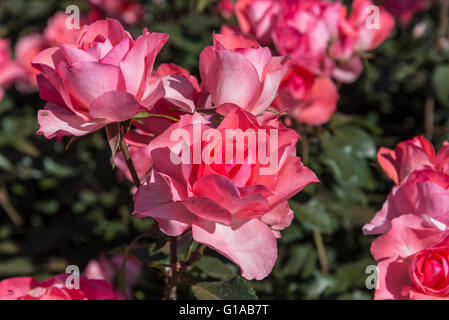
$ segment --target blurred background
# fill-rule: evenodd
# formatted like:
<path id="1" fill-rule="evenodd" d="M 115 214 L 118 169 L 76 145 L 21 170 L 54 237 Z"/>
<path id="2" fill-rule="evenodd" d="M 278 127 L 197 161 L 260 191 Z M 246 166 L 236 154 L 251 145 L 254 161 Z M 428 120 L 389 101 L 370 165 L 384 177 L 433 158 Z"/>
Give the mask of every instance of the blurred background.
<path id="1" fill-rule="evenodd" d="M 376 153 L 380 146 L 392 148 L 400 141 L 422 134 L 431 139 L 437 150 L 449 136 L 449 48 L 447 34 L 447 9 L 435 0 L 435 5 L 415 14 L 407 24 L 398 21 L 392 36 L 363 61 L 365 71 L 355 83 L 339 85 L 338 111 L 328 124 L 316 127 L 300 126 L 301 140 L 298 151 L 306 165 L 316 172 L 322 183 L 309 187 L 290 202 L 296 218 L 279 241 L 279 258 L 272 273 L 266 280 L 249 282 L 261 299 L 371 299 L 374 291 L 366 290 L 367 266 L 374 263 L 369 250 L 372 238 L 363 236 L 361 228 L 380 208 L 392 186 L 377 164 Z M 74 142 L 66 149 L 69 139 L 56 143 L 36 134 L 38 127 L 36 113 L 45 104 L 33 87 L 25 82 L 6 89 L 0 104 L 0 278 L 28 275 L 41 279 L 64 271 L 68 264 L 78 265 L 82 271 L 92 259 L 115 252 L 151 226 L 151 221 L 132 217 L 131 183 L 120 177 L 112 166 L 105 133 L 101 131 Z M 17 45 L 23 37 L 43 33 L 49 18 L 69 5 L 77 5 L 83 14 L 117 16 L 134 36 L 141 34 L 143 28 L 169 34 L 170 40 L 158 56 L 157 64 L 172 62 L 184 67 L 199 78 L 198 57 L 203 48 L 212 43 L 212 32 L 219 32 L 222 24 L 237 25 L 236 18 L 223 14 L 214 0 L 159 0 L 135 1 L 144 8 L 139 17 L 97 8 L 87 1 L 25 0 L 0 0 L 0 38 L 10 39 L 12 56 L 17 55 Z M 158 299 L 162 295 L 163 281 L 152 269 L 146 268 L 132 291 L 136 299 Z M 196 267 L 206 273 L 192 276 L 224 279 L 237 270 L 233 264 L 206 249 L 207 254 L 216 258 L 213 270 L 204 262 Z M 188 298 L 193 295 L 186 289 L 180 296 Z M 161 262 L 168 257 L 161 250 Z M 221 272 L 213 272 L 223 267 L 228 268 Z"/>

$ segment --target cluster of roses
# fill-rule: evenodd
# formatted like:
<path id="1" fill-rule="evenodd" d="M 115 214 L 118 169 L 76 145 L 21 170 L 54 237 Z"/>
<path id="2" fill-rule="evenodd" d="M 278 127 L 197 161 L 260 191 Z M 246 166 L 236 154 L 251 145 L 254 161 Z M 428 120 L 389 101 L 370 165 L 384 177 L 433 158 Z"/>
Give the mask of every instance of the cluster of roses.
<path id="1" fill-rule="evenodd" d="M 49 102 L 38 112 L 39 134 L 60 140 L 64 136 L 83 136 L 105 127 L 108 134 L 116 129 L 120 132 L 121 151 L 129 150 L 135 170 L 129 170 L 129 161 L 120 152 L 114 159 L 126 175 L 135 182 L 134 213 L 139 217 L 153 217 L 165 235 L 177 237 L 190 228 L 194 240 L 219 252 L 240 266 L 244 278 L 261 280 L 271 272 L 277 257 L 277 239 L 281 236 L 279 231 L 290 225 L 293 215 L 287 200 L 308 185 L 319 182 L 316 176 L 296 155 L 296 146 L 299 136 L 295 131 L 284 126 L 278 119 L 279 115 L 267 110 L 276 96 L 280 83 L 291 63 L 287 56 L 273 57 L 269 48 L 260 46 L 256 41 L 242 36 L 214 34 L 212 46 L 206 47 L 201 54 L 199 64 L 202 84 L 186 70 L 173 64 L 163 64 L 153 72 L 153 66 L 157 55 L 168 39 L 167 34 L 151 33 L 145 29 L 136 40 L 115 19 L 105 19 L 83 26 L 76 42 L 46 49 L 33 58 L 33 65 L 39 72 L 37 79 L 41 98 Z M 171 155 L 187 150 L 194 159 L 193 151 L 207 142 L 204 138 L 194 139 L 196 127 L 203 132 L 212 129 L 226 137 L 225 130 L 264 132 L 265 141 L 275 141 L 266 149 L 276 154 L 278 167 L 268 174 L 261 174 L 261 169 L 270 165 L 253 158 L 247 140 L 242 144 L 236 144 L 232 157 L 209 163 L 202 159 L 198 162 L 176 164 L 171 161 Z M 28 279 L 29 285 L 26 290 L 11 291 L 7 281 L 2 283 L 9 297 L 41 297 L 47 282 L 38 284 Z M 183 150 L 178 149 L 180 141 L 172 141 L 172 133 L 180 128 L 190 136 L 182 138 Z M 51 290 L 60 289 L 58 278 L 51 278 Z M 228 144 L 224 141 L 213 141 L 224 150 Z M 246 159 L 241 163 L 235 157 L 240 151 Z M 278 140 L 270 139 L 274 131 Z"/>
<path id="2" fill-rule="evenodd" d="M 377 284 L 375 299 L 393 299 L 398 300 L 411 299 L 415 300 L 430 299 L 449 299 L 449 143 L 445 142 L 441 150 L 436 154 L 432 143 L 420 136 L 413 139 L 399 143 L 395 150 L 381 148 L 378 153 L 378 160 L 383 170 L 396 184 L 382 208 L 368 224 L 364 226 L 364 233 L 368 235 L 380 235 L 372 242 L 371 251 L 377 262 Z"/>
<path id="3" fill-rule="evenodd" d="M 382 7 L 375 7 L 371 0 L 353 0 L 351 14 L 347 14 L 347 8 L 339 1 L 331 2 L 319 0 L 238 0 L 235 4 L 234 10 L 239 23 L 240 30 L 227 26 L 222 29 L 222 33 L 241 33 L 254 38 L 264 44 L 272 44 L 279 54 L 290 55 L 294 63 L 281 82 L 279 93 L 273 104 L 278 110 L 287 112 L 300 123 L 311 125 L 320 125 L 328 122 L 337 107 L 339 96 L 334 80 L 343 83 L 355 82 L 363 70 L 362 57 L 368 57 L 368 52 L 376 48 L 391 34 L 394 27 L 394 17 Z M 228 6 L 222 5 L 223 11 L 231 6 L 227 0 Z"/>
<path id="4" fill-rule="evenodd" d="M 49 19 L 45 30 L 41 33 L 38 32 L 29 34 L 22 37 L 18 40 L 14 48 L 14 60 L 11 56 L 10 39 L 0 39 L 0 101 L 4 96 L 4 88 L 10 88 L 14 83 L 19 91 L 26 93 L 36 90 L 36 76 L 38 73 L 36 69 L 32 67 L 32 60 L 38 53 L 47 48 L 75 42 L 79 34 L 79 29 L 75 24 L 75 20 L 68 21 L 68 15 L 63 12 L 57 12 Z M 90 10 L 87 15 L 80 16 L 79 22 L 81 26 L 89 22 L 93 22 L 106 16 L 111 17 L 117 17 L 122 21 L 130 25 L 134 25 L 142 20 L 144 9 L 140 3 L 128 0 L 89 0 Z M 73 29 L 67 27 L 73 23 Z"/>

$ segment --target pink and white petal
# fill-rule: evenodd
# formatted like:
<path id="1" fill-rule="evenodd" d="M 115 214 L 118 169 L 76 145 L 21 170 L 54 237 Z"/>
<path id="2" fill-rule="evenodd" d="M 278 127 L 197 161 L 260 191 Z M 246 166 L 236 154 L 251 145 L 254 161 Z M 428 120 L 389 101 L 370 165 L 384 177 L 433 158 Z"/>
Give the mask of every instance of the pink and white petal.
<path id="1" fill-rule="evenodd" d="M 346 63 L 335 68 L 332 73 L 332 77 L 340 82 L 345 83 L 351 83 L 357 80 L 360 76 L 363 70 L 363 65 L 360 57 L 354 57 Z"/>
<path id="2" fill-rule="evenodd" d="M 53 47 L 44 50 L 37 54 L 32 60 L 32 66 L 42 72 L 46 72 L 42 69 L 42 66 L 46 66 L 54 70 L 55 70 L 60 61 L 63 56 L 61 51 L 59 47 Z"/>
<path id="3" fill-rule="evenodd" d="M 282 202 L 266 214 L 261 217 L 261 221 L 269 226 L 273 229 L 278 230 L 282 230 L 288 227 L 291 223 L 294 217 L 293 211 L 289 207 L 288 201 Z"/>
<path id="4" fill-rule="evenodd" d="M 437 244 L 447 236 L 448 232 L 442 232 L 435 227 L 431 226 L 421 217 L 411 214 L 403 215 L 393 220 L 391 229 L 385 234 L 380 236 L 373 241 L 371 247 L 371 252 L 376 261 L 393 257 L 399 257 L 406 258 L 422 250 Z"/>
<path id="5" fill-rule="evenodd" d="M 148 84 L 155 59 L 160 50 L 167 41 L 168 37 L 166 34 L 146 32 L 138 38 L 136 40 L 133 47 L 128 52 L 126 56 L 120 64 L 121 71 L 124 77 L 127 91 L 137 96 L 142 94 Z"/>
<path id="6" fill-rule="evenodd" d="M 254 101 L 255 97 L 259 95 L 262 86 L 256 69 L 247 59 L 237 52 L 227 51 L 220 51 L 215 53 L 214 59 L 205 78 L 202 78 L 205 82 L 207 90 L 211 93 L 212 99 L 216 107 L 226 103 L 232 103 L 244 108 L 251 106 Z"/>
<path id="7" fill-rule="evenodd" d="M 125 121 L 130 119 L 138 113 L 145 110 L 142 106 L 140 106 L 135 97 L 127 92 L 119 91 L 110 91 L 104 93 L 93 100 L 90 106 L 89 111 L 90 115 L 95 118 L 100 118 L 107 119 L 108 122 L 120 122 Z"/>
<path id="8" fill-rule="evenodd" d="M 139 187 L 134 196 L 134 214 L 140 217 L 151 217 L 165 221 L 160 226 L 161 230 L 168 235 L 173 236 L 177 236 L 189 227 L 195 218 L 195 216 L 187 210 L 185 206 L 179 200 L 179 195 L 184 192 L 176 188 L 176 182 L 172 181 L 168 176 L 160 174 L 153 169 L 151 175 L 143 185 Z"/>
<path id="9" fill-rule="evenodd" d="M 11 278 L 0 281 L 0 300 L 14 300 L 21 297 L 27 295 L 30 290 L 38 286 L 40 284 L 36 280 L 30 277 L 18 277 L 14 278 Z"/>
<path id="10" fill-rule="evenodd" d="M 261 280 L 267 276 L 272 270 L 277 258 L 277 247 L 276 238 L 270 228 L 258 219 L 244 220 L 235 219 L 230 227 L 223 224 L 208 221 L 203 219 L 197 218 L 192 225 L 192 235 L 195 240 L 217 251 L 238 265 L 241 269 L 243 278 L 250 280 L 254 279 Z"/>
<path id="11" fill-rule="evenodd" d="M 184 77 L 175 75 L 163 77 L 161 80 L 163 83 L 165 91 L 164 99 L 170 102 L 181 110 L 187 113 L 193 113 L 195 109 L 195 105 L 193 99 L 194 89 L 190 81 Z"/>
<path id="12" fill-rule="evenodd" d="M 166 93 L 165 89 L 164 84 L 161 80 L 158 80 L 148 85 L 144 92 L 143 96 L 140 98 L 142 106 L 143 106 L 149 111 L 153 109 L 154 105 L 162 99 L 163 99 Z"/>
<path id="13" fill-rule="evenodd" d="M 387 200 L 383 205 L 381 210 L 377 212 L 371 221 L 363 226 L 363 231 L 364 235 L 370 235 L 383 234 L 387 232 L 391 227 L 391 221 L 387 219 L 390 210 L 389 205 L 390 207 L 390 202 L 387 198 Z"/>
<path id="14" fill-rule="evenodd" d="M 64 135 L 82 136 L 85 135 L 104 127 L 106 123 L 97 121 L 86 121 L 80 118 L 68 109 L 50 103 L 47 104 L 44 109 L 38 111 L 38 120 L 40 128 L 36 134 L 42 134 L 48 139 L 57 138 L 59 142 Z"/>
<path id="15" fill-rule="evenodd" d="M 278 91 L 278 89 L 282 79 L 291 65 L 290 59 L 286 57 L 273 57 L 268 65 L 265 70 L 263 85 L 262 89 L 258 98 L 254 103 L 254 104 L 249 111 L 254 115 L 258 115 L 262 113 L 269 107 L 270 107 Z"/>
<path id="16" fill-rule="evenodd" d="M 269 63 L 272 58 L 271 52 L 268 47 L 262 47 L 256 49 L 252 48 L 239 50 L 240 53 L 253 64 L 257 71 L 259 76 L 259 79 L 262 83 L 264 76 L 264 72 Z"/>

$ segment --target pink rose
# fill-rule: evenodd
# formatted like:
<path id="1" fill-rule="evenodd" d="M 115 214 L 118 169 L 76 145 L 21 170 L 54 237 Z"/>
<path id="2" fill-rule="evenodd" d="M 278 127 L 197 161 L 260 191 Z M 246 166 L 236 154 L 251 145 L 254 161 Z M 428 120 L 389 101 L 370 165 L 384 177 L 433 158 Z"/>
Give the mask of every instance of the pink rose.
<path id="1" fill-rule="evenodd" d="M 386 11 L 383 7 L 377 7 L 379 10 L 379 19 L 378 26 L 370 23 L 373 18 L 375 18 L 375 11 L 369 10 L 369 6 L 373 6 L 373 2 L 368 0 L 354 0 L 351 14 L 349 18 L 349 22 L 353 27 L 357 34 L 354 46 L 354 51 L 363 52 L 375 49 L 377 47 L 387 38 L 391 36 L 395 24 L 393 16 Z"/>
<path id="2" fill-rule="evenodd" d="M 278 52 L 282 54 L 290 54 L 294 63 L 310 70 L 316 74 L 325 74 L 327 75 L 331 73 L 332 62 L 327 55 L 327 49 L 331 40 L 338 36 L 341 4 L 338 2 L 333 3 L 322 1 L 306 1 L 302 2 L 282 1 L 283 5 L 283 14 L 279 19 L 273 32 L 273 41 Z"/>
<path id="3" fill-rule="evenodd" d="M 47 49 L 34 58 L 32 65 L 42 73 L 38 75 L 38 82 L 41 98 L 48 101 L 44 109 L 38 112 L 38 119 L 40 126 L 39 133 L 50 139 L 55 137 L 59 140 L 65 135 L 81 136 L 97 130 L 110 123 L 125 121 L 143 111 L 151 112 L 155 103 L 162 98 L 175 100 L 185 98 L 184 92 L 189 90 L 190 83 L 182 77 L 169 77 L 150 83 L 153 65 L 158 53 L 169 37 L 165 34 L 151 33 L 144 29 L 143 34 L 134 41 L 117 20 L 105 19 L 83 27 L 76 45 L 64 45 Z M 181 100 L 180 105 L 190 104 Z"/>
<path id="4" fill-rule="evenodd" d="M 117 282 L 123 262 L 123 254 L 116 254 L 111 256 L 106 256 L 102 255 L 97 259 L 89 261 L 83 273 L 88 279 L 103 280 L 111 284 L 113 284 Z M 133 256 L 128 256 L 126 260 L 125 276 L 127 295 L 132 297 L 132 287 L 137 284 L 142 274 L 143 268 L 142 262 L 137 258 Z"/>
<path id="5" fill-rule="evenodd" d="M 134 197 L 134 213 L 141 217 L 152 217 L 158 221 L 160 229 L 167 235 L 178 236 L 191 227 L 194 239 L 219 252 L 240 266 L 244 278 L 251 279 L 262 279 L 272 271 L 277 255 L 276 237 L 280 237 L 279 231 L 290 225 L 293 215 L 286 200 L 294 195 L 308 185 L 319 182 L 314 173 L 304 166 L 296 154 L 296 143 L 299 137 L 296 132 L 281 125 L 274 116 L 259 120 L 241 108 L 235 107 L 227 115 L 218 127 L 214 128 L 211 123 L 198 114 L 182 116 L 180 121 L 171 126 L 162 134 L 150 142 L 151 154 L 154 164 L 150 176 L 138 190 Z M 226 131 L 239 129 L 248 132 L 261 132 L 263 137 L 270 142 L 270 163 L 264 165 L 254 157 L 254 149 L 249 146 L 248 139 L 236 144 L 236 153 L 229 154 L 234 139 L 226 138 Z M 213 145 L 202 142 L 209 133 L 213 135 Z M 172 138 L 179 132 L 183 133 L 181 141 Z M 194 161 L 178 161 L 178 156 Z M 273 137 L 273 130 L 278 132 L 277 141 Z"/>
<path id="6" fill-rule="evenodd" d="M 375 300 L 428 300 L 449 299 L 449 248 L 448 225 L 436 226 L 415 215 L 405 215 L 392 220 L 392 226 L 389 232 L 373 241 L 371 251 L 378 264 L 377 268 L 378 280 L 375 296 Z"/>
<path id="7" fill-rule="evenodd" d="M 80 33 L 80 29 L 68 29 L 66 25 L 67 20 L 70 16 L 62 11 L 57 12 L 48 20 L 47 25 L 44 31 L 44 37 L 48 42 L 50 46 L 59 46 L 70 43 L 75 43 Z M 80 17 L 80 27 L 82 27 L 86 22 L 84 17 Z"/>
<path id="8" fill-rule="evenodd" d="M 382 2 L 388 11 L 389 11 L 399 19 L 400 19 L 403 24 L 408 24 L 415 14 L 421 11 L 428 9 L 432 2 L 432 0 L 382 0 Z"/>
<path id="9" fill-rule="evenodd" d="M 200 71 L 203 87 L 210 93 L 213 104 L 218 108 L 226 104 L 234 104 L 255 115 L 262 113 L 270 106 L 276 95 L 281 80 L 290 65 L 288 57 L 273 57 L 268 47 L 262 47 L 255 41 L 239 36 L 214 34 L 214 44 L 204 49 L 200 56 Z"/>
<path id="10" fill-rule="evenodd" d="M 48 42 L 42 34 L 34 33 L 20 38 L 15 47 L 15 60 L 18 65 L 22 68 L 24 73 L 27 75 L 26 80 L 19 89 L 23 91 L 30 91 L 34 89 L 37 84 L 36 76 L 40 72 L 32 66 L 32 61 L 35 56 L 43 50 L 48 48 Z"/>
<path id="11" fill-rule="evenodd" d="M 220 0 L 218 4 L 217 5 L 217 9 L 221 16 L 225 19 L 231 19 L 233 15 L 234 9 L 234 4 L 232 0 Z"/>
<path id="12" fill-rule="evenodd" d="M 144 12 L 144 8 L 141 3 L 137 2 L 133 0 L 89 0 L 91 4 L 95 7 L 96 16 L 95 20 L 100 19 L 105 16 L 110 17 L 114 17 L 119 19 L 123 22 L 129 25 L 134 25 L 140 22 L 143 18 Z"/>
<path id="13" fill-rule="evenodd" d="M 316 77 L 306 69 L 296 66 L 290 69 L 284 77 L 280 86 L 278 95 L 273 104 L 281 111 L 285 111 L 299 122 L 309 125 L 321 125 L 329 121 L 336 110 L 339 97 L 335 84 L 327 77 Z"/>
<path id="14" fill-rule="evenodd" d="M 281 7 L 278 1 L 268 0 L 238 0 L 234 7 L 241 31 L 246 35 L 252 35 L 259 41 L 266 44 L 271 41 L 271 34 L 279 17 Z"/>
<path id="15" fill-rule="evenodd" d="M 423 219 L 432 223 L 441 224 L 449 224 L 449 217 L 446 212 L 449 212 L 449 175 L 429 169 L 424 170 L 415 171 L 398 185 L 395 186 L 381 209 L 368 224 L 364 226 L 363 230 L 365 234 L 382 234 L 388 231 L 391 227 L 392 220 L 404 215 L 411 214 L 422 217 Z"/>
<path id="16" fill-rule="evenodd" d="M 6 279 L 0 282 L 0 300 L 118 300 L 119 298 L 112 287 L 108 282 L 100 280 L 91 280 L 80 276 L 80 289 L 68 289 L 66 285 L 68 274 L 61 274 L 40 282 L 28 277 L 22 277 Z M 68 283 L 73 284 L 70 278 Z"/>
<path id="17" fill-rule="evenodd" d="M 8 88 L 12 86 L 13 83 L 17 80 L 26 78 L 26 74 L 23 69 L 19 66 L 13 61 L 11 59 L 11 54 L 10 41 L 7 39 L 0 39 L 0 102 L 4 95 L 4 88 Z"/>
<path id="18" fill-rule="evenodd" d="M 378 151 L 377 158 L 379 163 L 386 175 L 397 184 L 408 176 L 412 171 L 428 168 L 445 172 L 448 172 L 449 168 L 449 143 L 446 141 L 440 151 L 436 154 L 433 146 L 427 139 L 422 136 L 419 136 L 412 139 L 400 142 L 394 150 L 383 147 Z"/>

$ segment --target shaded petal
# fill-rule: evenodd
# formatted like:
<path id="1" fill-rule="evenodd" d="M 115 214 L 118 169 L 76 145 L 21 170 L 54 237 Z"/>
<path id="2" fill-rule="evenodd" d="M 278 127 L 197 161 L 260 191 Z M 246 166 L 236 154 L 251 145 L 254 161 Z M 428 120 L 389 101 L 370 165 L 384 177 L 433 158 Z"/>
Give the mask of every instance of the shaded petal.
<path id="1" fill-rule="evenodd" d="M 260 280 L 266 277 L 271 271 L 275 263 L 277 256 L 277 245 L 275 236 L 267 226 L 258 219 L 245 220 L 234 219 L 232 225 L 228 226 L 218 223 L 212 222 L 198 218 L 193 222 L 192 229 L 192 235 L 195 240 L 208 246 L 222 254 L 229 259 L 239 265 L 241 269 L 243 277 L 249 280 L 254 279 Z"/>
<path id="2" fill-rule="evenodd" d="M 119 77 L 120 70 L 115 66 L 90 61 L 88 62 L 79 62 L 69 66 L 62 66 L 64 81 L 71 94 L 85 106 L 90 106 L 93 100 L 106 92 L 116 90 L 118 89 Z"/>
<path id="3" fill-rule="evenodd" d="M 221 175 L 210 175 L 203 177 L 196 181 L 192 191 L 197 195 L 210 198 L 228 210 L 233 214 L 242 212 L 245 213 L 249 212 L 256 213 L 267 212 L 269 209 L 269 203 L 263 195 L 259 193 L 250 194 L 244 197 L 242 197 L 239 190 L 231 180 Z"/>
<path id="4" fill-rule="evenodd" d="M 120 122 L 125 121 L 130 119 L 138 113 L 145 110 L 144 108 L 139 105 L 135 97 L 127 92 L 119 91 L 110 91 L 104 93 L 93 100 L 89 109 L 90 115 L 95 118 L 104 118 L 109 121 L 116 122 Z"/>
<path id="5" fill-rule="evenodd" d="M 36 133 L 44 135 L 47 139 L 57 138 L 59 142 L 63 136 L 67 135 L 82 136 L 102 128 L 107 123 L 96 121 L 86 121 L 80 118 L 72 112 L 62 107 L 60 107 L 51 103 L 48 103 L 43 110 L 38 110 L 38 120 L 40 127 L 39 131 Z"/>
<path id="6" fill-rule="evenodd" d="M 222 223 L 228 225 L 230 225 L 232 221 L 232 217 L 231 213 L 221 206 L 214 201 L 206 197 L 199 197 L 197 196 L 184 200 L 183 203 L 188 210 L 193 213 L 197 216 L 203 219 L 216 222 Z"/>

